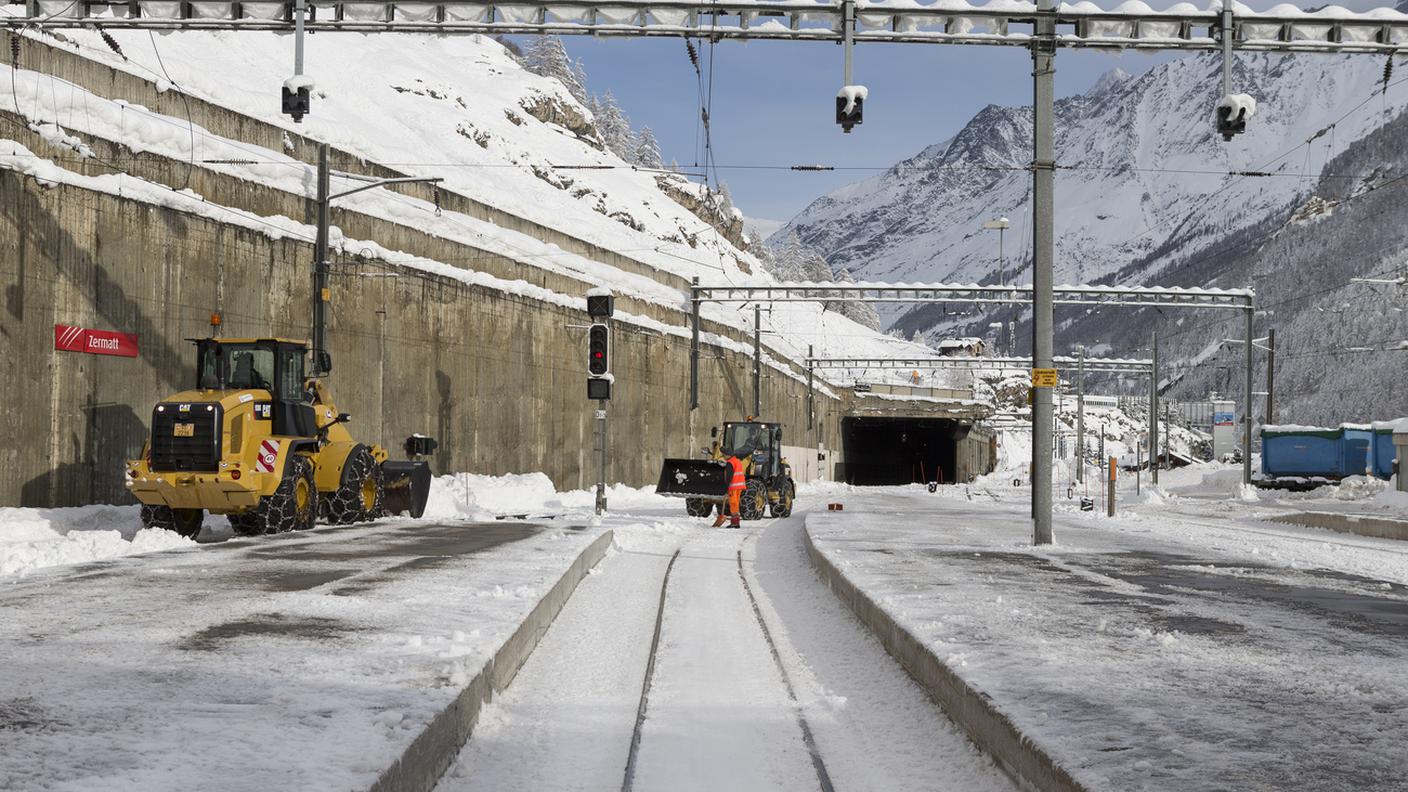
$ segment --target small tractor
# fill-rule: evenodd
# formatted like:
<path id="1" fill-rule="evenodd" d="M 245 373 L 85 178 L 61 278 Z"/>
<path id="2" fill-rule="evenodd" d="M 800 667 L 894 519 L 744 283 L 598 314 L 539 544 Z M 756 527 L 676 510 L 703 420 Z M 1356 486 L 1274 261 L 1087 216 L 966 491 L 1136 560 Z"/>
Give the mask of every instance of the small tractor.
<path id="1" fill-rule="evenodd" d="M 782 424 L 758 422 L 750 417 L 744 422 L 725 422 L 720 440 L 718 426 L 711 429 L 711 437 L 717 438 L 710 449 L 704 449 L 705 459 L 665 459 L 657 486 L 657 494 L 684 498 L 687 514 L 704 518 L 723 506 L 731 473 L 725 458 L 736 456 L 745 460 L 746 487 L 740 500 L 740 515 L 743 520 L 758 520 L 767 513 L 776 518 L 791 516 L 795 496 L 795 484 L 790 466 L 782 456 Z"/>
<path id="2" fill-rule="evenodd" d="M 434 452 L 436 441 L 418 434 L 406 439 L 405 450 L 411 461 L 394 462 L 380 445 L 358 443 L 344 425 L 351 415 L 337 411 L 327 385 L 319 378 L 305 378 L 306 342 L 286 339 L 193 338 L 197 353 L 196 387 L 161 400 L 153 410 L 150 436 L 141 458 L 127 463 L 127 486 L 140 503 L 143 526 L 164 528 L 194 539 L 201 529 L 204 511 L 227 515 L 236 534 L 259 535 L 312 528 L 319 519 L 332 524 L 347 524 L 405 512 L 417 518 L 424 512 L 431 480 L 429 465 L 418 457 Z M 330 370 L 330 361 L 322 354 L 319 369 Z"/>

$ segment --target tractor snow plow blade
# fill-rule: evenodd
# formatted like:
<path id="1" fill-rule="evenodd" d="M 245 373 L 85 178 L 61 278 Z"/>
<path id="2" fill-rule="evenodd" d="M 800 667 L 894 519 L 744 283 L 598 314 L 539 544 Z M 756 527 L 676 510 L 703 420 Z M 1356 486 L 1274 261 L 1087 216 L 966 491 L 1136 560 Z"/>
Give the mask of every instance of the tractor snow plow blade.
<path id="1" fill-rule="evenodd" d="M 679 497 L 695 497 L 717 499 L 726 497 L 729 477 L 729 471 L 725 464 L 711 460 L 689 459 L 666 459 L 663 464 L 661 473 L 657 486 L 656 494 Z"/>
<path id="2" fill-rule="evenodd" d="M 386 513 L 392 515 L 407 513 L 415 519 L 423 515 L 427 502 L 432 477 L 428 462 L 424 461 L 387 461 L 382 464 L 384 479 L 384 495 L 383 506 Z"/>

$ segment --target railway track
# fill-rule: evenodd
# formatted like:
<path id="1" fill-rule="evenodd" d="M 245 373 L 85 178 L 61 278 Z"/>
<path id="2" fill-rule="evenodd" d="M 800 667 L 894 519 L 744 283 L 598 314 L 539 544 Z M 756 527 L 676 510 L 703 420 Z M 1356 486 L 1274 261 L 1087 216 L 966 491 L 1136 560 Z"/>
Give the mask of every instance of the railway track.
<path id="1" fill-rule="evenodd" d="M 735 550 L 737 576 L 749 603 L 754 617 L 787 694 L 794 720 L 811 763 L 819 789 L 823 792 L 835 792 L 835 787 L 816 741 L 814 733 L 798 699 L 793 681 L 783 662 L 775 641 L 744 570 L 742 547 Z M 643 743 L 643 734 L 649 715 L 649 699 L 655 676 L 671 575 L 681 554 L 681 549 L 676 549 L 672 555 L 663 575 L 648 659 L 642 685 L 635 723 L 621 786 L 621 792 L 634 792 L 638 765 Z"/>

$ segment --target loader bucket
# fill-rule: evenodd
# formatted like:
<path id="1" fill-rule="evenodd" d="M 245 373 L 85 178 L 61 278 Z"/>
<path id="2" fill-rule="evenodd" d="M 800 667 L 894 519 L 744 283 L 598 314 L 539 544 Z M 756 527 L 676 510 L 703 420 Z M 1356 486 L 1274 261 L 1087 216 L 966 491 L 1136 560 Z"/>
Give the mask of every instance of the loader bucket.
<path id="1" fill-rule="evenodd" d="M 432 475 L 427 461 L 387 461 L 382 464 L 384 483 L 384 509 L 387 514 L 394 515 L 407 513 L 415 519 L 423 515 L 428 498 Z"/>
<path id="2" fill-rule="evenodd" d="M 711 460 L 691 459 L 666 459 L 663 464 L 661 473 L 657 486 L 656 494 L 679 497 L 698 497 L 716 499 L 725 497 L 730 476 L 728 467 L 724 463 Z"/>

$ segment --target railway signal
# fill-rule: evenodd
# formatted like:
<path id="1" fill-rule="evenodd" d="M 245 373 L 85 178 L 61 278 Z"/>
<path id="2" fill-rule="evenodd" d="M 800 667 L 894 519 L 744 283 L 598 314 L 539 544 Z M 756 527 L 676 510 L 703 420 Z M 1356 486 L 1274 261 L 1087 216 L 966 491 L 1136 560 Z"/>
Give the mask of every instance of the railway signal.
<path id="1" fill-rule="evenodd" d="M 836 123 L 842 127 L 844 133 L 850 133 L 854 127 L 862 123 L 863 104 L 868 92 L 864 86 L 855 86 L 847 85 L 840 90 L 836 98 Z"/>
<path id="2" fill-rule="evenodd" d="M 610 332 L 608 326 L 604 324 L 593 324 L 589 332 L 589 347 L 588 370 L 589 375 L 594 378 L 606 377 L 609 373 L 610 367 L 609 355 L 610 347 Z"/>

